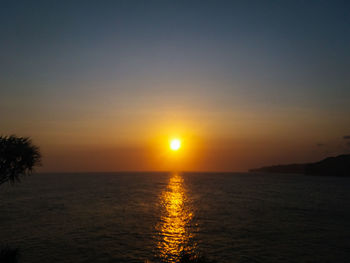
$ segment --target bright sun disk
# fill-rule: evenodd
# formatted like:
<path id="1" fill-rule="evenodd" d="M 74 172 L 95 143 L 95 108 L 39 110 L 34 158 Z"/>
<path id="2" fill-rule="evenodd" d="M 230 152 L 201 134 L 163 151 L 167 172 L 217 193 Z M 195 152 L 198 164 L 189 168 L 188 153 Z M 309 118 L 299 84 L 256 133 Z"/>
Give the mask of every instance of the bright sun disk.
<path id="1" fill-rule="evenodd" d="M 181 141 L 178 139 L 173 139 L 172 141 L 171 139 L 170 146 L 171 150 L 176 151 L 181 147 Z"/>

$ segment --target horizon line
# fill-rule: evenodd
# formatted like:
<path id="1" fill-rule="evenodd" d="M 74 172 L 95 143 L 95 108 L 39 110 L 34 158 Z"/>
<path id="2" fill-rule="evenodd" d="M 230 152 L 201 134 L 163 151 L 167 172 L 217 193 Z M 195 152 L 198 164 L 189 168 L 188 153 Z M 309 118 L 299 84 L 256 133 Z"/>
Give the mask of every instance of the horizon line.
<path id="1" fill-rule="evenodd" d="M 70 173 L 79 174 L 98 173 L 105 173 L 103 174 L 112 173 L 249 173 L 249 170 L 243 171 L 198 171 L 192 170 L 194 171 L 158 171 L 146 170 L 142 171 L 138 170 L 137 171 L 129 170 L 121 170 L 117 171 L 51 171 L 35 172 L 35 171 L 31 174 L 66 174 Z"/>

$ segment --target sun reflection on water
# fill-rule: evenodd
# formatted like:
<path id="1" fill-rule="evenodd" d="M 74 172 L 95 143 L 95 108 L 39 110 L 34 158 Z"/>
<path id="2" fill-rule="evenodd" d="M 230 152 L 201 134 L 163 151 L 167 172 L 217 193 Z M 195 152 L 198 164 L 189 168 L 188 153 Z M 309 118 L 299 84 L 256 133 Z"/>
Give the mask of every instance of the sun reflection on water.
<path id="1" fill-rule="evenodd" d="M 184 185 L 183 178 L 178 174 L 172 174 L 167 187 L 165 191 L 162 192 L 161 197 L 161 204 L 163 209 L 160 223 L 158 226 L 159 236 L 160 238 L 157 245 L 158 251 L 158 255 L 163 262 L 176 262 L 182 252 L 193 252 L 194 248 L 194 244 L 192 242 L 193 234 L 190 230 L 190 223 L 193 215 L 188 204 L 188 200 Z"/>

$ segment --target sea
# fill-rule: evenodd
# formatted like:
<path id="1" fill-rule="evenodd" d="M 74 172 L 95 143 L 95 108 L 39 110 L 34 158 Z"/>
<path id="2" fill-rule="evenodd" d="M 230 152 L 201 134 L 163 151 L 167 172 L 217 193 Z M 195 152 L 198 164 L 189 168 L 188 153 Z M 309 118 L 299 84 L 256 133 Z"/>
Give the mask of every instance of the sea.
<path id="1" fill-rule="evenodd" d="M 26 263 L 139 262 L 178 262 L 182 254 L 201 255 L 217 263 L 254 262 L 350 262 L 350 178 L 337 177 L 272 174 L 234 173 L 120 172 L 116 173 L 67 173 L 33 174 L 12 185 L 4 184 L 0 186 L 0 244 L 20 249 L 20 262 Z"/>

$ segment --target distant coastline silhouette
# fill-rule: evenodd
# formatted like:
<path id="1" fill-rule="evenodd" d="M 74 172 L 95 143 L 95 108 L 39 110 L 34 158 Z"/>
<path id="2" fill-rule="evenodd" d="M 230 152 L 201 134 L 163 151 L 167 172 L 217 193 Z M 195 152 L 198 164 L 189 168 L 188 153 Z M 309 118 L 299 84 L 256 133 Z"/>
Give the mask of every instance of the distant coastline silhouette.
<path id="1" fill-rule="evenodd" d="M 270 173 L 285 173 L 302 174 L 311 175 L 334 176 L 350 176 L 350 154 L 346 154 L 333 157 L 329 157 L 322 160 L 318 162 L 312 163 L 293 164 L 279 165 L 267 166 L 259 168 L 250 169 L 249 172 Z"/>

